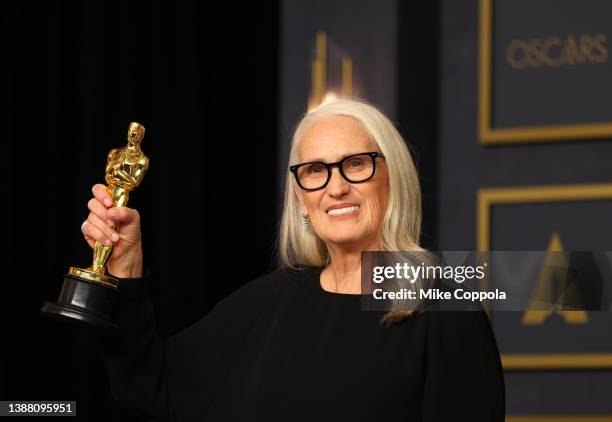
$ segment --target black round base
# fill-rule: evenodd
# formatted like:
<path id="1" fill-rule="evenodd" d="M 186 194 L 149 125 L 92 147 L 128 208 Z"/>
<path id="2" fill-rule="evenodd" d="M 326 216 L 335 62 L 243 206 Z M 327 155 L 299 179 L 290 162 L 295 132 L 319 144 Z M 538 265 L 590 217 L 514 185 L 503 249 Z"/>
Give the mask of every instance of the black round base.
<path id="1" fill-rule="evenodd" d="M 115 330 L 119 327 L 112 319 L 112 315 L 117 294 L 116 290 L 103 285 L 94 283 L 80 279 L 72 275 L 67 275 L 64 279 L 64 283 L 57 303 L 46 302 L 41 309 L 42 313 L 47 316 L 60 319 L 64 321 L 78 324 L 93 328 L 108 330 Z"/>

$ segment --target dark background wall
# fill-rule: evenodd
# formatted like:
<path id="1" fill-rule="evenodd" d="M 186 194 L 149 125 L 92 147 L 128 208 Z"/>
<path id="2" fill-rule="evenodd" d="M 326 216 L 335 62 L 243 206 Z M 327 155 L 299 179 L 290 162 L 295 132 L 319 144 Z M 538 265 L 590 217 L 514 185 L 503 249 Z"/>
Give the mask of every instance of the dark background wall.
<path id="1" fill-rule="evenodd" d="M 442 1 L 439 136 L 439 248 L 454 250 L 473 250 L 477 248 L 477 201 L 479 188 L 547 186 L 610 182 L 612 175 L 609 159 L 612 149 L 610 138 L 590 139 L 579 136 L 570 141 L 528 142 L 520 144 L 484 145 L 479 142 L 478 130 L 479 0 Z M 496 205 L 492 207 L 490 250 L 546 250 L 553 233 L 559 234 L 565 250 L 610 250 L 612 200 L 596 201 L 585 200 L 530 204 Z M 611 414 L 612 371 L 601 368 L 567 368 L 506 370 L 507 412 L 512 416 L 580 415 L 584 417 Z M 541 67 L 509 80 L 513 70 L 502 67 L 504 60 L 497 60 L 493 69 L 493 79 L 499 71 L 506 78 L 497 91 L 496 104 L 503 104 L 505 113 L 521 115 L 531 109 L 532 125 L 541 117 L 529 98 L 530 90 L 536 104 L 550 104 L 541 113 L 558 124 L 574 123 L 562 110 L 584 103 L 598 109 L 598 113 L 585 113 L 595 120 L 599 118 L 599 103 L 588 100 L 592 80 L 597 80 L 605 91 L 611 83 L 609 78 L 595 79 L 601 69 L 591 66 L 567 66 L 557 69 Z M 559 354 L 578 350 L 582 353 L 611 353 L 603 338 L 609 338 L 610 312 L 593 312 L 588 324 L 572 326 L 557 318 L 550 318 L 541 326 L 526 326 L 520 323 L 523 312 L 499 312 L 491 315 L 501 352 Z M 564 36 L 568 33 L 597 33 L 610 27 L 600 23 L 604 2 L 547 2 L 521 2 L 494 0 L 495 21 L 502 24 L 504 38 L 543 38 L 551 35 Z M 552 97 L 547 94 L 548 85 L 542 85 L 542 81 L 566 77 L 568 90 L 558 86 Z M 522 97 L 505 96 L 519 80 Z M 505 57 L 504 45 L 497 45 L 493 57 Z M 590 347 L 580 338 L 587 338 L 598 345 Z M 571 9 L 579 10 L 578 17 L 568 13 Z M 585 15 L 593 18 L 577 24 Z M 539 342 L 545 344 L 547 350 L 538 349 Z M 505 123 L 517 121 L 509 116 Z M 537 336 L 541 342 L 529 341 Z M 596 74 L 589 74 L 591 67 Z"/>
<path id="2" fill-rule="evenodd" d="M 129 205 L 141 210 L 145 261 L 153 274 L 152 290 L 162 331 L 168 335 L 205 315 L 218 299 L 271 268 L 274 252 L 277 83 L 278 3 L 272 0 L 258 4 L 218 2 L 204 8 L 204 2 L 148 2 L 64 1 L 4 3 L 0 19 L 0 137 L 4 177 L 2 185 L 6 253 L 4 257 L 0 298 L 0 400 L 77 400 L 78 420 L 133 420 L 112 402 L 102 365 L 89 334 L 43 319 L 38 311 L 45 300 L 56 300 L 67 267 L 91 265 L 91 255 L 78 226 L 86 217 L 92 184 L 103 182 L 106 155 L 111 148 L 125 145 L 129 121 L 138 121 L 147 128 L 142 147 L 150 159 L 150 169 L 140 188 L 131 195 Z"/>

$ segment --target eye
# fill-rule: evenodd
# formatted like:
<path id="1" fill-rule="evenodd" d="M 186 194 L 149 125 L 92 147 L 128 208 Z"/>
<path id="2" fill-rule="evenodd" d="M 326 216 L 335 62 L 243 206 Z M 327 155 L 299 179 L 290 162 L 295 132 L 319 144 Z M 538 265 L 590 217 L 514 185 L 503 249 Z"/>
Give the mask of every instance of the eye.
<path id="1" fill-rule="evenodd" d="M 348 160 L 347 166 L 351 168 L 359 168 L 364 166 L 365 164 L 364 159 L 359 157 L 355 157 Z"/>
<path id="2" fill-rule="evenodd" d="M 319 163 L 315 163 L 310 165 L 308 165 L 306 170 L 308 174 L 319 174 L 325 172 L 326 170 L 325 166 Z"/>

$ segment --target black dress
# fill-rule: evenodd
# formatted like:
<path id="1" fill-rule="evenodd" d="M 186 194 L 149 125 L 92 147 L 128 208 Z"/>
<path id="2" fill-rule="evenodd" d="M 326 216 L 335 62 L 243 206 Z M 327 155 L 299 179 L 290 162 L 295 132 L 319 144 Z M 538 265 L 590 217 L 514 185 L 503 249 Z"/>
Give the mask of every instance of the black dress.
<path id="1" fill-rule="evenodd" d="M 122 335 L 102 341 L 103 355 L 115 399 L 147 421 L 385 421 L 453 421 L 488 422 L 503 421 L 505 401 L 503 375 L 496 343 L 485 312 L 421 312 L 389 327 L 379 324 L 382 312 L 360 311 L 360 296 L 323 291 L 318 279 L 322 269 L 310 267 L 300 271 L 280 269 L 250 282 L 217 304 L 207 317 L 165 341 L 156 333 L 152 303 L 143 292 L 144 279 L 122 281 L 116 319 L 122 328 Z"/>

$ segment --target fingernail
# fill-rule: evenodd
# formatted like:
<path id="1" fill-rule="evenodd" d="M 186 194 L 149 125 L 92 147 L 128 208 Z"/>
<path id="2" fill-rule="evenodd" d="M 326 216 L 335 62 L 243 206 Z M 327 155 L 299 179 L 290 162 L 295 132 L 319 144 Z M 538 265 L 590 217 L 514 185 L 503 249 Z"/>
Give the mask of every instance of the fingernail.
<path id="1" fill-rule="evenodd" d="M 111 220 L 107 220 L 107 224 L 111 227 L 113 227 L 115 223 Z"/>
<path id="2" fill-rule="evenodd" d="M 117 233 L 113 233 L 111 236 L 112 241 L 116 242 L 117 241 L 119 240 L 119 235 Z"/>
<path id="3" fill-rule="evenodd" d="M 115 209 L 110 209 L 108 212 L 109 217 L 116 218 L 117 216 L 117 210 Z"/>
<path id="4" fill-rule="evenodd" d="M 112 206 L 113 203 L 112 202 L 109 198 L 104 198 L 104 204 L 108 207 Z"/>
<path id="5" fill-rule="evenodd" d="M 106 246 L 110 246 L 112 243 L 109 239 L 105 239 L 104 243 Z"/>

